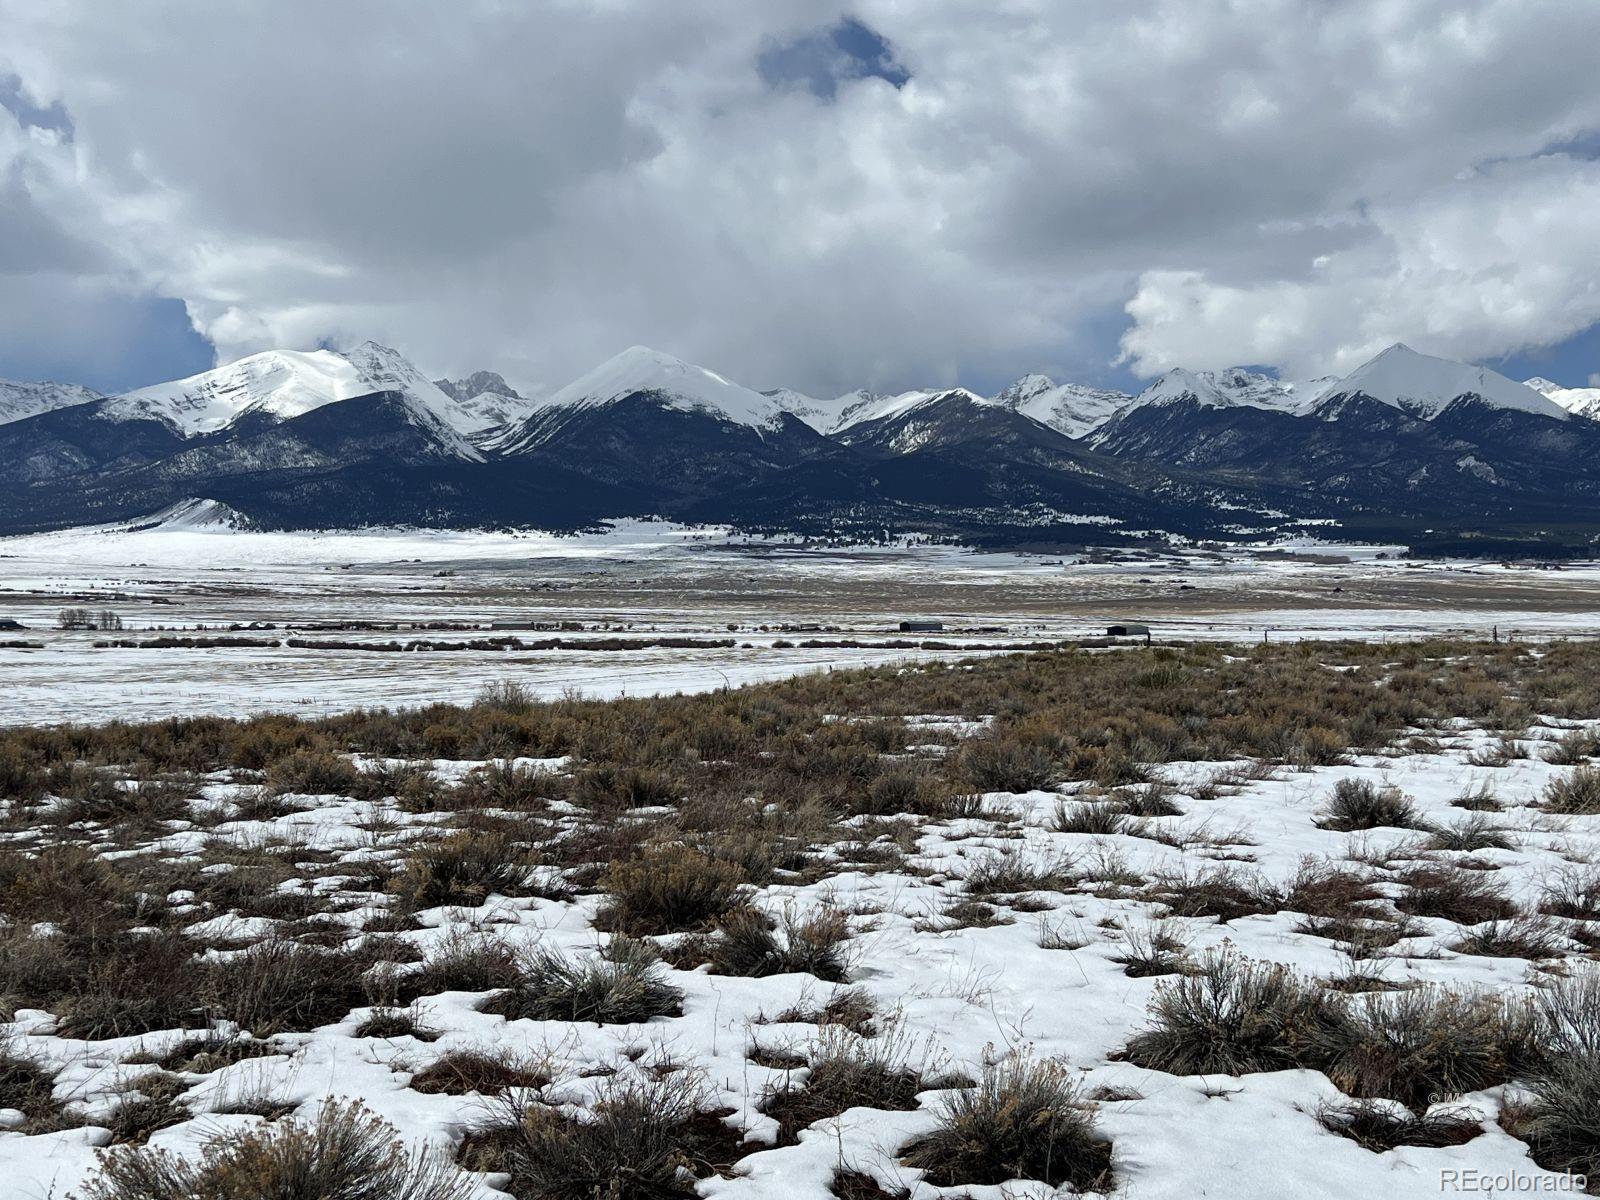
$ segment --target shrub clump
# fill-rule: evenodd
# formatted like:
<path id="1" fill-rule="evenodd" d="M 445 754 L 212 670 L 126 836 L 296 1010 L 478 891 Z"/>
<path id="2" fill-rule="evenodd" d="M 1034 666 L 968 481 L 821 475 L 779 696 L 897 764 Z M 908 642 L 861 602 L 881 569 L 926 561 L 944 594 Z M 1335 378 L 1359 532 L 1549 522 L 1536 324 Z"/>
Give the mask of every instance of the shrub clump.
<path id="1" fill-rule="evenodd" d="M 15 1053 L 9 1044 L 0 1043 L 0 1107 L 21 1112 L 26 1120 L 20 1129 L 29 1133 L 46 1132 L 65 1123 L 64 1116 L 53 1098 L 54 1073 L 38 1063 Z"/>
<path id="2" fill-rule="evenodd" d="M 506 810 L 523 810 L 542 806 L 552 789 L 555 777 L 551 772 L 509 762 L 493 762 L 469 772 L 452 791 L 449 799 L 457 808 L 482 808 Z"/>
<path id="3" fill-rule="evenodd" d="M 363 1001 L 362 975 L 373 964 L 357 951 L 304 944 L 276 934 L 254 946 L 208 968 L 205 992 L 213 1012 L 258 1035 L 310 1028 L 338 1020 Z"/>
<path id="4" fill-rule="evenodd" d="M 1522 1003 L 1479 992 L 1459 993 L 1434 988 L 1420 988 L 1386 994 L 1368 994 L 1337 1029 L 1329 1045 L 1328 1076 L 1347 1093 L 1358 1098 L 1388 1098 L 1415 1109 L 1434 1101 L 1504 1083 L 1530 1059 L 1534 1036 L 1531 1012 Z"/>
<path id="5" fill-rule="evenodd" d="M 980 859 L 968 871 L 963 881 L 963 889 L 968 895 L 979 896 L 1005 895 L 1025 892 L 1065 890 L 1072 885 L 1071 860 L 1057 857 L 1033 858 L 1017 853 L 997 852 Z"/>
<path id="6" fill-rule="evenodd" d="M 691 1072 L 677 1071 L 655 1080 L 616 1076 L 606 1082 L 588 1117 L 581 1119 L 541 1104 L 512 1102 L 506 1106 L 510 1122 L 469 1139 L 462 1157 L 468 1169 L 506 1171 L 511 1177 L 509 1189 L 514 1195 L 549 1200 L 591 1200 L 614 1197 L 632 1200 L 668 1200 L 695 1195 L 694 1179 L 726 1166 L 743 1153 L 739 1135 L 708 1110 L 705 1084 Z"/>
<path id="7" fill-rule="evenodd" d="M 349 796 L 363 786 L 361 774 L 347 758 L 321 751 L 300 750 L 271 761 L 266 768 L 265 785 L 272 795 L 332 795 Z"/>
<path id="8" fill-rule="evenodd" d="M 858 1106 L 897 1112 L 915 1109 L 917 1093 L 925 1088 L 920 1071 L 911 1065 L 908 1047 L 903 1037 L 861 1038 L 836 1025 L 823 1030 L 806 1055 L 808 1070 L 804 1086 L 775 1091 L 762 1106 L 762 1111 L 779 1121 L 781 1142 L 791 1142 L 799 1130 Z"/>
<path id="9" fill-rule="evenodd" d="M 1128 813 L 1119 806 L 1105 803 L 1085 802 L 1067 803 L 1059 800 L 1056 806 L 1053 826 L 1056 832 L 1096 836 L 1108 836 L 1126 832 L 1128 827 Z"/>
<path id="10" fill-rule="evenodd" d="M 1229 864 L 1221 864 L 1201 869 L 1197 872 L 1170 876 L 1158 880 L 1152 894 L 1167 904 L 1173 916 L 1190 918 L 1209 916 L 1224 924 L 1240 917 L 1278 912 L 1285 898 L 1276 887 L 1257 873 L 1245 872 Z"/>
<path id="11" fill-rule="evenodd" d="M 760 911 L 750 907 L 738 907 L 719 922 L 717 936 L 710 946 L 709 957 L 713 973 L 758 978 L 787 973 L 808 973 L 827 982 L 844 982 L 848 975 L 842 947 L 849 936 L 848 917 L 837 909 L 823 908 L 802 918 L 786 908 L 776 923 Z"/>
<path id="12" fill-rule="evenodd" d="M 552 1080 L 547 1064 L 538 1059 L 503 1049 L 484 1048 L 449 1051 L 412 1076 L 408 1085 L 412 1090 L 427 1094 L 464 1095 L 474 1093 L 483 1096 L 499 1095 L 512 1088 L 538 1089 L 549 1084 Z"/>
<path id="13" fill-rule="evenodd" d="M 517 950 L 503 938 L 489 934 L 453 931 L 441 940 L 419 970 L 403 976 L 393 972 L 376 973 L 373 982 L 390 987 L 392 994 L 375 994 L 372 999 L 387 1003 L 450 991 L 479 992 L 512 986 L 520 977 Z"/>
<path id="14" fill-rule="evenodd" d="M 1124 965 L 1124 972 L 1128 977 L 1139 978 L 1178 974 L 1192 969 L 1187 954 L 1187 945 L 1162 923 L 1154 923 L 1142 929 L 1129 929 L 1125 935 L 1126 950 L 1112 960 Z"/>
<path id="15" fill-rule="evenodd" d="M 517 977 L 506 990 L 484 1005 L 484 1010 L 516 1019 L 580 1021 L 602 1024 L 633 1024 L 659 1016 L 681 1015 L 683 992 L 668 981 L 655 952 L 644 943 L 625 940 L 612 943 L 608 957 L 576 961 L 547 948 L 536 948 L 519 959 Z"/>
<path id="16" fill-rule="evenodd" d="M 596 918 L 601 928 L 631 936 L 704 930 L 728 912 L 738 899 L 746 875 L 736 864 L 713 858 L 693 848 L 673 843 L 649 846 L 639 857 L 613 864 L 603 884 L 609 899 Z"/>
<path id="17" fill-rule="evenodd" d="M 1324 1106 L 1317 1114 L 1320 1121 L 1329 1131 L 1351 1139 L 1364 1148 L 1375 1153 L 1383 1153 L 1401 1146 L 1439 1148 L 1463 1144 L 1483 1133 L 1483 1120 L 1480 1114 L 1465 1108 L 1432 1108 L 1419 1116 L 1400 1105 L 1371 1100 L 1359 1100 Z"/>
<path id="18" fill-rule="evenodd" d="M 1434 829 L 1427 842 L 1428 849 L 1439 851 L 1470 852 L 1492 849 L 1509 850 L 1514 848 L 1511 838 L 1484 814 L 1480 812 L 1471 815 L 1451 826 L 1443 826 Z"/>
<path id="19" fill-rule="evenodd" d="M 1548 810 L 1559 814 L 1576 815 L 1590 815 L 1600 813 L 1600 768 L 1580 766 L 1564 775 L 1550 780 L 1544 791 L 1544 801 Z"/>
<path id="20" fill-rule="evenodd" d="M 1600 1176 L 1600 972 L 1592 968 L 1561 981 L 1539 995 L 1536 1002 L 1542 1052 L 1524 1080 L 1533 1097 L 1515 1132 L 1529 1142 L 1535 1161 L 1547 1169 L 1587 1175 L 1592 1181 Z"/>
<path id="21" fill-rule="evenodd" d="M 504 831 L 461 830 L 410 852 L 403 870 L 390 881 L 389 890 L 407 907 L 414 910 L 450 905 L 482 905 L 490 895 L 516 895 L 528 882 L 530 864 L 522 847 Z"/>
<path id="22" fill-rule="evenodd" d="M 1559 870 L 1551 882 L 1546 885 L 1540 911 L 1556 916 L 1584 920 L 1600 919 L 1600 868 L 1566 866 Z"/>
<path id="23" fill-rule="evenodd" d="M 1058 768 L 1050 753 L 1039 746 L 1003 737 L 986 736 L 975 739 L 965 746 L 958 757 L 958 764 L 964 775 L 981 791 L 1019 793 L 1047 788 L 1057 778 Z"/>
<path id="24" fill-rule="evenodd" d="M 1444 919 L 1468 926 L 1491 920 L 1506 920 L 1518 914 L 1515 903 L 1499 889 L 1487 873 L 1426 863 L 1421 863 L 1397 875 L 1397 880 L 1406 886 L 1407 891 L 1394 901 L 1401 912 L 1416 916 Z"/>
<path id="25" fill-rule="evenodd" d="M 1397 788 L 1390 786 L 1380 787 L 1368 780 L 1346 778 L 1338 781 L 1317 822 L 1321 828 L 1341 832 L 1349 832 L 1384 827 L 1416 829 L 1424 827 L 1413 801 Z"/>
<path id="26" fill-rule="evenodd" d="M 952 1092 L 942 1101 L 935 1130 L 909 1147 L 902 1158 L 906 1165 L 925 1171 L 927 1181 L 940 1186 L 1000 1184 L 1013 1179 L 1033 1179 L 1058 1187 L 1066 1183 L 1078 1190 L 1107 1190 L 1111 1181 L 1111 1145 L 1096 1130 L 1093 1115 L 1067 1071 L 1057 1062 L 1013 1056 L 986 1068 L 978 1085 Z"/>
<path id="27" fill-rule="evenodd" d="M 247 1196 L 254 1200 L 467 1200 L 476 1193 L 474 1183 L 445 1161 L 422 1149 L 407 1151 L 396 1139 L 396 1131 L 358 1104 L 326 1104 L 313 1124 L 295 1122 L 216 1137 L 206 1145 L 198 1162 L 190 1162 L 164 1151 L 143 1149 L 106 1154 L 99 1172 L 82 1195 L 86 1200 L 234 1200 Z"/>
<path id="28" fill-rule="evenodd" d="M 1229 1074 L 1323 1066 L 1330 1046 L 1349 1020 L 1343 1002 L 1279 964 L 1258 963 L 1225 951 L 1203 955 L 1190 973 L 1159 984 L 1150 1004 L 1151 1027 L 1135 1036 L 1126 1047 L 1126 1056 L 1137 1065 L 1178 1075 Z"/>

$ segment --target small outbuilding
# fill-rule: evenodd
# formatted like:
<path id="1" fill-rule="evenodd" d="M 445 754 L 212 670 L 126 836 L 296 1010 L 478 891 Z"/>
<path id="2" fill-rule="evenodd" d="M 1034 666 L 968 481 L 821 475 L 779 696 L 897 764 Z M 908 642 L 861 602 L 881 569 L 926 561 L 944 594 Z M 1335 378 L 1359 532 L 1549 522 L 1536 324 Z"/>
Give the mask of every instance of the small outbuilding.
<path id="1" fill-rule="evenodd" d="M 1125 622 L 1108 625 L 1107 636 L 1113 637 L 1142 636 L 1148 639 L 1150 635 L 1150 628 L 1145 624 Z"/>
<path id="2" fill-rule="evenodd" d="M 907 619 L 899 622 L 899 632 L 940 632 L 944 631 L 944 625 L 941 621 L 924 619 Z"/>

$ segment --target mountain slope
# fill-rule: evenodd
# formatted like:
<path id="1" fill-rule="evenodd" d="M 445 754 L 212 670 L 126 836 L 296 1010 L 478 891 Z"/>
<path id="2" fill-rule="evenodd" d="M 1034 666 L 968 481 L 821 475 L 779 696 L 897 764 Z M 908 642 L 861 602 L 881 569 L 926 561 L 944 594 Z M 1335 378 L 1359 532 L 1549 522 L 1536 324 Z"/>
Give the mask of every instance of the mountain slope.
<path id="1" fill-rule="evenodd" d="M 1365 396 L 1424 420 L 1432 420 L 1460 395 L 1475 395 L 1493 406 L 1563 420 L 1568 411 L 1545 396 L 1492 370 L 1418 353 L 1401 344 L 1391 346 L 1347 376 L 1329 386 L 1316 397 L 1308 411 L 1321 414 L 1325 406 L 1351 396 Z"/>
<path id="2" fill-rule="evenodd" d="M 1276 486 L 1301 491 L 1335 513 L 1385 514 L 1389 518 L 1450 522 L 1592 520 L 1592 507 L 1600 497 L 1600 426 L 1570 421 L 1565 411 L 1531 390 L 1486 370 L 1425 356 L 1396 345 L 1307 401 L 1282 407 L 1222 402 L 1206 391 L 1207 380 L 1174 371 L 1151 402 L 1133 404 L 1092 436 L 1094 446 L 1119 457 L 1204 473 L 1239 486 Z"/>
<path id="3" fill-rule="evenodd" d="M 913 391 L 854 408 L 833 432 L 833 436 L 844 444 L 885 454 L 903 454 L 929 446 L 970 439 L 978 428 L 994 433 L 1004 430 L 1013 431 L 1040 424 L 960 388 L 934 392 Z"/>
<path id="4" fill-rule="evenodd" d="M 363 386 L 359 373 L 348 360 L 328 349 L 308 352 L 275 350 L 256 354 L 187 378 L 138 389 L 109 400 L 101 414 L 111 420 L 153 419 L 169 425 L 178 435 L 187 437 L 219 432 L 247 411 L 264 413 L 288 420 L 320 406 L 374 390 Z"/>
<path id="5" fill-rule="evenodd" d="M 1332 385 L 1292 384 L 1250 371 L 1169 372 L 1136 397 L 1026 376 L 991 399 L 957 388 L 820 400 L 784 389 L 757 393 L 714 372 L 634 346 L 542 401 L 527 401 L 491 372 L 433 383 L 393 350 L 370 342 L 351 351 L 270 352 L 160 387 L 57 407 L 0 424 L 0 532 L 145 519 L 152 513 L 289 528 L 395 524 L 569 528 L 621 516 L 654 516 L 849 537 L 921 532 L 989 545 L 1121 543 L 1170 534 L 1222 540 L 1338 523 L 1344 531 L 1384 537 L 1481 532 L 1600 531 L 1600 422 L 1575 418 L 1550 397 L 1486 371 L 1394 348 Z"/>
<path id="6" fill-rule="evenodd" d="M 0 380 L 0 425 L 59 409 L 102 399 L 101 394 L 82 385 L 51 382 L 28 382 Z"/>
<path id="7" fill-rule="evenodd" d="M 1133 398 L 1126 393 L 1071 383 L 1058 385 L 1045 375 L 1031 374 L 1023 377 L 994 396 L 993 402 L 1041 422 L 1069 437 L 1082 438 L 1109 419 Z"/>
<path id="8" fill-rule="evenodd" d="M 637 345 L 622 352 L 551 395 L 535 412 L 486 445 L 502 457 L 520 462 L 531 472 L 553 462 L 605 486 L 633 486 L 667 504 L 753 481 L 835 446 L 798 416 L 784 410 L 781 399 L 747 389 L 715 373 Z"/>
<path id="9" fill-rule="evenodd" d="M 125 447 L 118 458 L 107 454 L 69 479 L 56 474 L 8 475 L 0 485 L 0 509 L 9 532 L 137 518 L 199 495 L 214 500 L 265 526 L 315 528 L 377 524 L 468 525 L 530 523 L 559 528 L 611 514 L 607 504 L 592 503 L 620 492 L 618 503 L 646 498 L 627 489 L 597 489 L 553 463 L 530 475 L 477 459 L 465 459 L 416 422 L 411 398 L 390 390 L 323 405 L 283 421 L 266 412 L 246 413 L 220 432 L 181 439 L 163 421 L 78 421 L 72 432 L 88 428 Z M 41 426 L 80 411 L 72 408 L 0 428 L 0 455 L 19 433 L 42 440 Z M 127 447 L 130 433 L 142 434 L 137 454 Z"/>
<path id="10" fill-rule="evenodd" d="M 1522 382 L 1524 386 L 1538 392 L 1572 414 L 1600 422 L 1600 387 L 1568 388 L 1541 377 L 1535 377 Z"/>
<path id="11" fill-rule="evenodd" d="M 0 425 L 0 484 L 21 487 L 46 486 L 69 490 L 78 486 L 79 477 L 87 474 L 115 472 L 165 458 L 181 448 L 185 440 L 165 422 L 149 418 L 104 419 L 101 414 L 108 400 L 100 400 L 59 408 Z"/>
<path id="12" fill-rule="evenodd" d="M 333 351 L 266 351 L 184 379 L 135 390 L 104 402 L 98 415 L 107 421 L 154 420 L 165 424 L 184 439 L 219 433 L 247 416 L 288 421 L 332 404 L 383 390 L 399 394 L 412 422 L 450 452 L 467 460 L 481 457 L 465 438 L 483 423 L 435 386 L 397 352 L 369 341 L 344 354 Z"/>
<path id="13" fill-rule="evenodd" d="M 824 400 L 787 388 L 764 390 L 761 394 L 774 404 L 780 411 L 790 413 L 818 432 L 825 433 L 837 424 L 845 410 L 860 399 L 862 393 L 851 393 L 833 400 Z"/>
<path id="14" fill-rule="evenodd" d="M 436 379 L 433 384 L 452 401 L 470 418 L 473 426 L 465 431 L 474 441 L 526 417 L 537 407 L 533 400 L 522 395 L 496 372 L 478 371 L 460 380 Z"/>
<path id="15" fill-rule="evenodd" d="M 664 401 L 659 392 L 633 392 L 603 404 L 545 408 L 517 427 L 516 437 L 501 456 L 533 472 L 557 462 L 574 473 L 608 485 L 626 485 L 670 501 L 752 481 L 835 446 L 792 414 L 779 413 L 770 424 L 754 426 L 696 407 L 682 407 Z"/>
<path id="16" fill-rule="evenodd" d="M 781 404 L 769 397 L 735 383 L 713 372 L 640 345 L 624 350 L 547 397 L 536 411 L 494 444 L 497 451 L 514 454 L 528 452 L 562 423 L 560 416 L 552 423 L 552 414 L 575 415 L 582 410 L 596 410 L 640 395 L 659 408 L 704 415 L 721 421 L 753 428 L 776 426 L 783 411 Z"/>
<path id="17" fill-rule="evenodd" d="M 1332 380 L 1324 379 L 1306 383 L 1281 380 L 1272 376 L 1239 368 L 1220 371 L 1195 371 L 1179 368 L 1165 373 L 1123 407 L 1129 408 L 1191 402 L 1205 408 L 1219 409 L 1245 407 L 1286 412 L 1304 411 Z"/>

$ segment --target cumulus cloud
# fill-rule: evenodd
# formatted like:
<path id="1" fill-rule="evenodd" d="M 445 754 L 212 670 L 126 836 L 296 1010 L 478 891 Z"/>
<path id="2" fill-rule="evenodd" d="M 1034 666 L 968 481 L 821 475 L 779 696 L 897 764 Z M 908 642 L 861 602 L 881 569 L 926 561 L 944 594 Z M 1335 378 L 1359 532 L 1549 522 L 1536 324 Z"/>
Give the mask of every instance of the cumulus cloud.
<path id="1" fill-rule="evenodd" d="M 1491 358 L 1528 347 L 1554 344 L 1600 321 L 1600 163 L 1546 157 L 1499 164 L 1401 202 L 1387 202 L 1370 207 L 1361 243 L 1317 258 L 1307 277 L 1232 284 L 1212 279 L 1203 271 L 1148 271 L 1126 307 L 1135 324 L 1122 338 L 1123 353 L 1146 375 L 1176 366 L 1219 367 L 1238 361 L 1272 363 L 1294 374 L 1345 373 L 1399 338 L 1425 351 L 1465 359 Z"/>
<path id="2" fill-rule="evenodd" d="M 1600 125 L 1600 97 L 1581 47 L 1600 37 L 1600 8 L 1577 0 L 1101 0 L 1013 3 L 780 0 L 764 5 L 463 1 L 395 7 L 370 0 L 249 6 L 182 0 L 135 6 L 0 0 L 0 76 L 15 76 L 26 103 L 0 115 L 0 239 L 20 228 L 38 261 L 0 265 L 13 304 L 56 302 L 64 287 L 178 297 L 223 360 L 263 348 L 384 338 L 436 373 L 491 367 L 526 385 L 558 385 L 621 346 L 644 341 L 758 385 L 833 391 L 956 381 L 989 387 L 1027 369 L 1096 379 L 1118 358 L 1142 375 L 1176 364 L 1275 363 L 1295 373 L 1341 368 L 1391 340 L 1472 358 L 1552 342 L 1596 321 L 1596 166 L 1585 150 Z"/>

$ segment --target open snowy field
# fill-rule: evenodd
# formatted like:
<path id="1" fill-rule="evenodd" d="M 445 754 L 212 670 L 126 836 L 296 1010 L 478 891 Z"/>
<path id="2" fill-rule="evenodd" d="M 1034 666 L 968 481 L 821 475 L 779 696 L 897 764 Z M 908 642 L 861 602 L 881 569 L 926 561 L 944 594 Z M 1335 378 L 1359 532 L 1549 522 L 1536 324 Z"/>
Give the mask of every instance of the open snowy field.
<path id="1" fill-rule="evenodd" d="M 1589 646 L 1315 645 L 1005 656 L 906 672 L 848 673 L 702 697 L 540 704 L 504 688 L 466 709 L 307 724 L 284 718 L 168 729 L 14 733 L 0 745 L 8 795 L 0 899 L 14 923 L 1 932 L 0 1177 L 23 1200 L 83 1195 L 100 1167 L 147 1170 L 140 1145 L 194 1159 L 220 1138 L 300 1145 L 319 1118 L 327 1135 L 398 1137 L 436 1173 L 437 1197 L 578 1197 L 618 1179 L 625 1195 L 823 1200 L 1045 1197 L 1079 1190 L 1128 1197 L 1435 1196 L 1503 1175 L 1523 1189 L 1566 1187 L 1562 1163 L 1600 1160 L 1600 1135 L 1582 1106 L 1600 1100 L 1600 769 L 1600 649 Z"/>
<path id="2" fill-rule="evenodd" d="M 0 664 L 10 685 L 0 703 L 0 724 L 197 713 L 328 712 L 364 705 L 470 699 L 486 678 L 512 678 L 541 696 L 573 690 L 599 696 L 702 690 L 815 670 L 957 654 L 976 646 L 1099 636 L 1114 619 L 1149 623 L 1157 640 L 1446 636 L 1579 637 L 1600 631 L 1600 565 L 1580 564 L 1558 570 L 1466 562 L 1402 562 L 1393 548 L 1299 545 L 1249 551 L 1062 556 L 979 553 L 947 546 L 829 548 L 731 538 L 725 531 L 637 521 L 585 536 L 404 531 L 325 534 L 246 533 L 182 519 L 149 529 L 110 527 L 0 540 L 0 616 L 26 628 L 0 631 Z M 472 640 L 493 632 L 525 641 L 613 636 L 630 643 L 602 653 L 566 645 L 532 649 L 423 649 L 391 654 L 328 644 Z M 121 633 L 57 630 L 58 613 L 69 607 L 115 612 Z M 944 631 L 916 636 L 954 650 L 891 645 L 904 618 L 939 620 Z M 223 644 L 139 646 L 161 632 L 226 639 Z M 733 644 L 659 646 L 662 637 Z"/>

